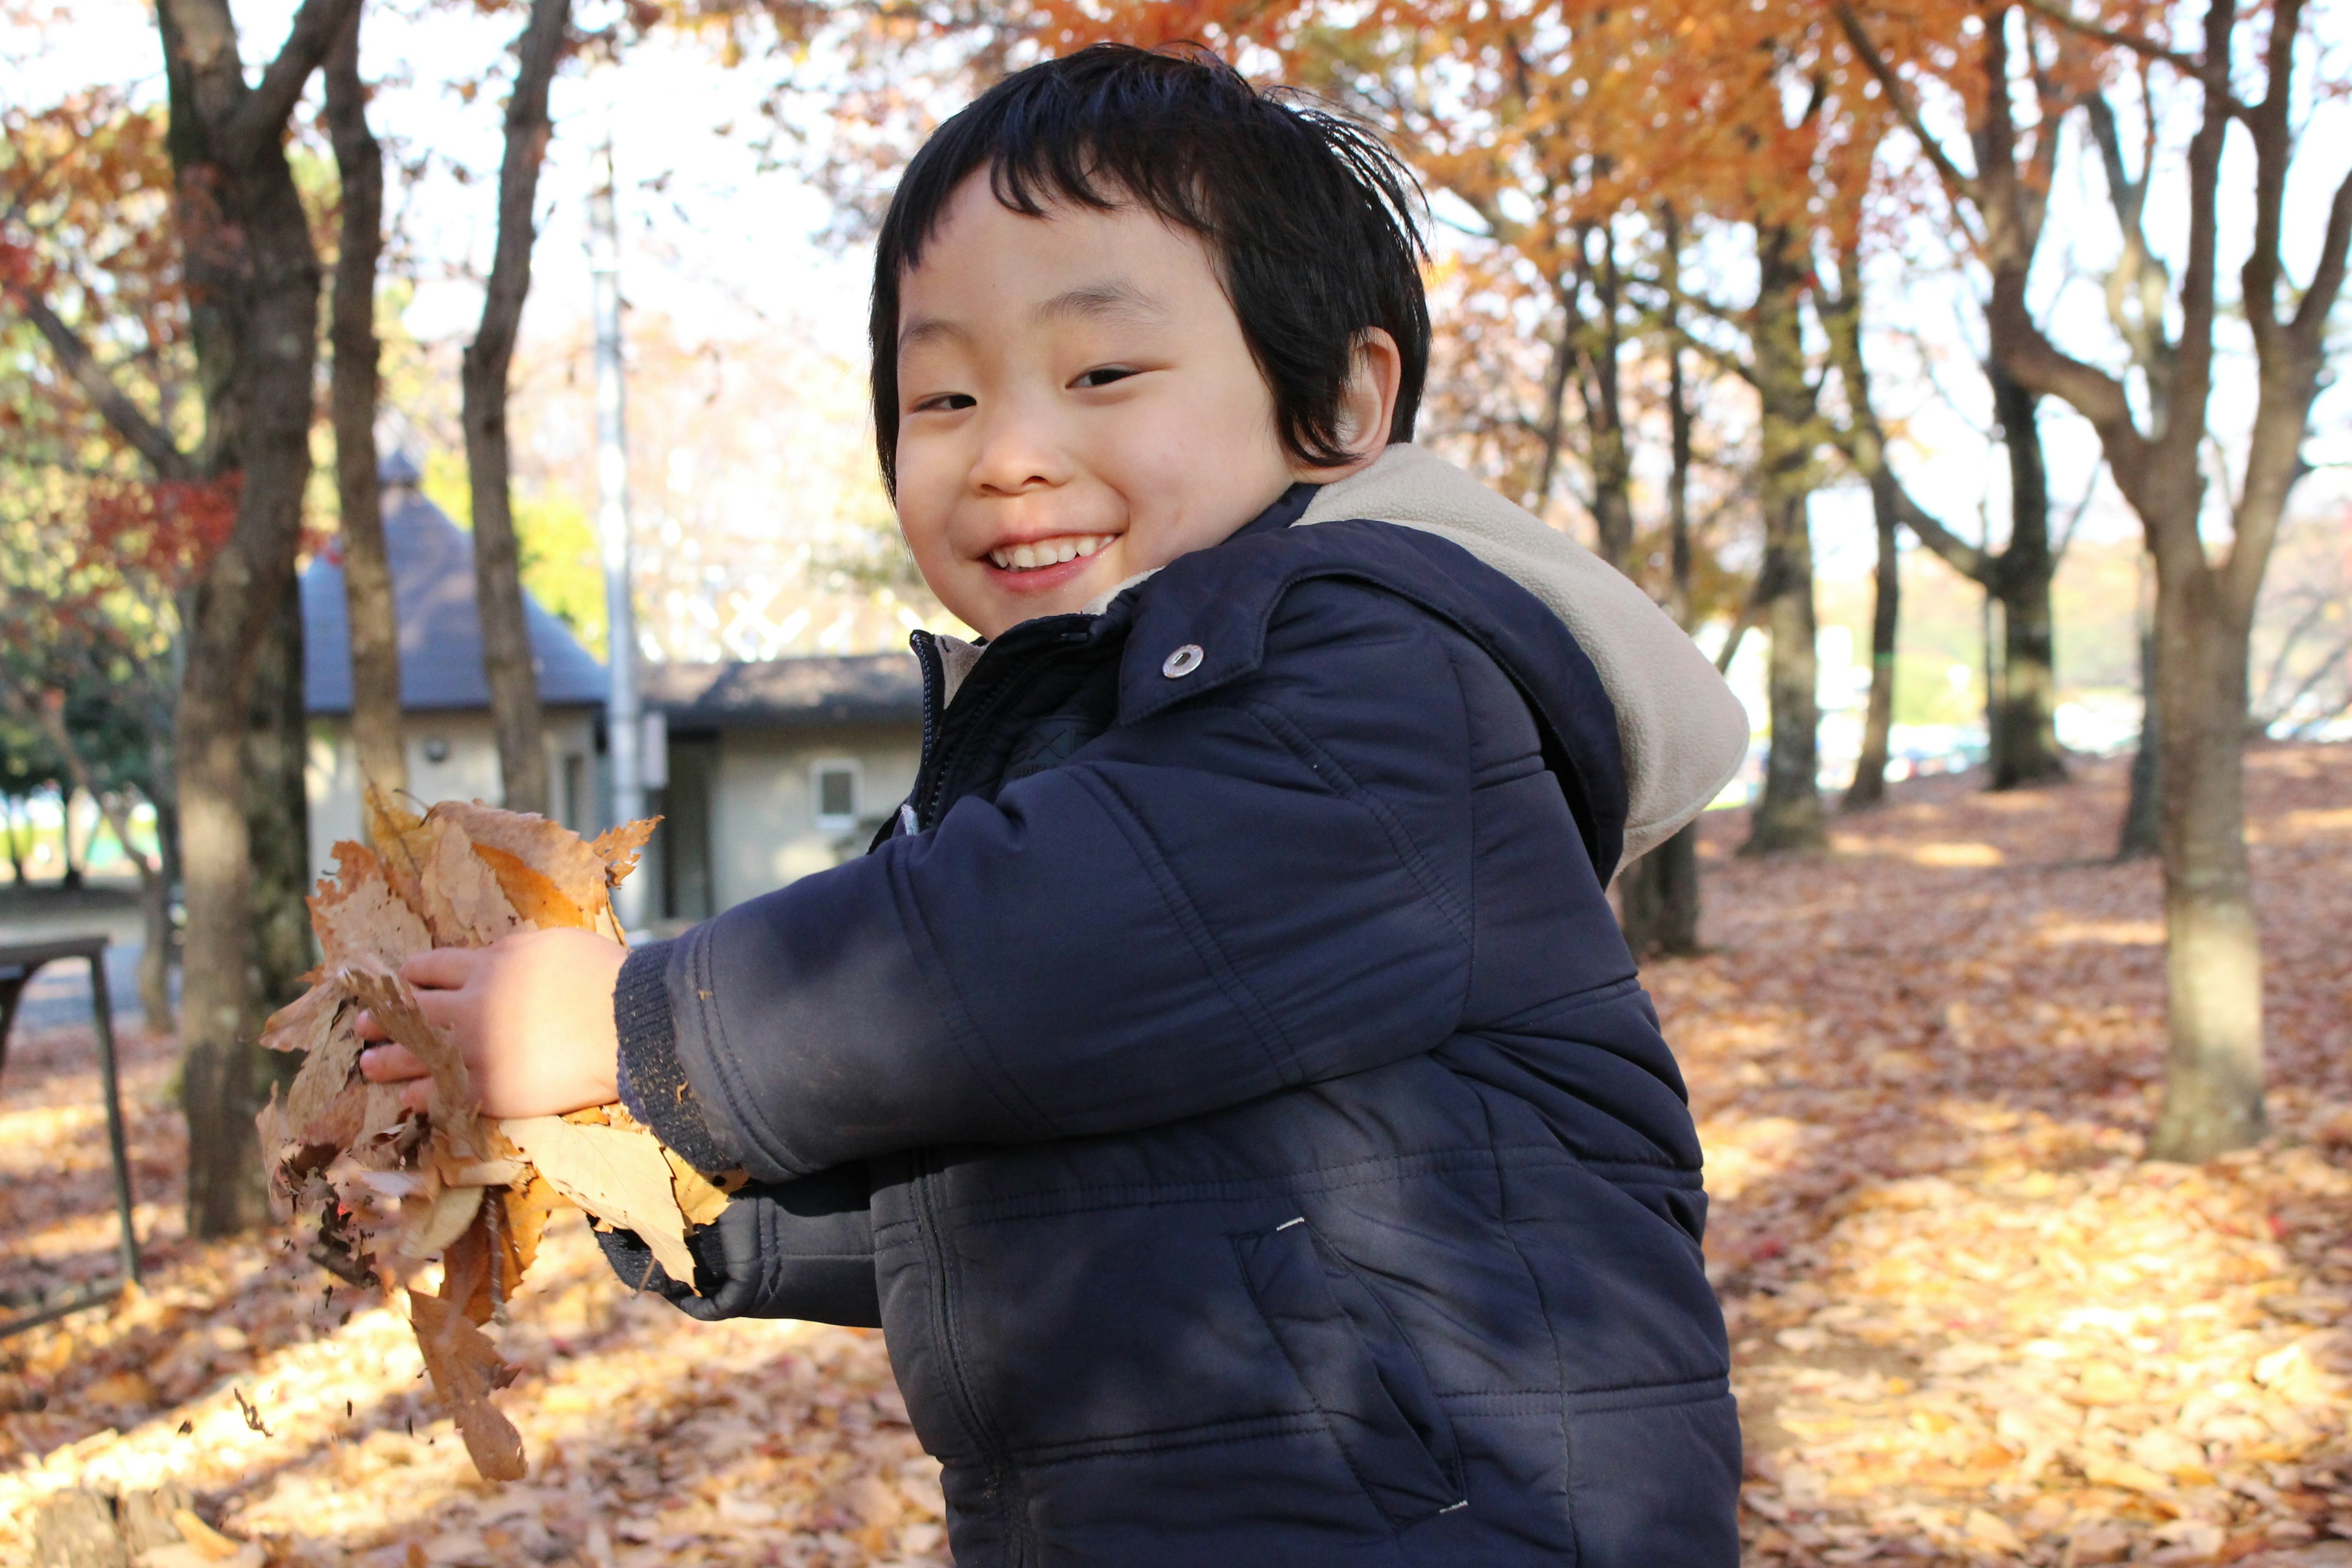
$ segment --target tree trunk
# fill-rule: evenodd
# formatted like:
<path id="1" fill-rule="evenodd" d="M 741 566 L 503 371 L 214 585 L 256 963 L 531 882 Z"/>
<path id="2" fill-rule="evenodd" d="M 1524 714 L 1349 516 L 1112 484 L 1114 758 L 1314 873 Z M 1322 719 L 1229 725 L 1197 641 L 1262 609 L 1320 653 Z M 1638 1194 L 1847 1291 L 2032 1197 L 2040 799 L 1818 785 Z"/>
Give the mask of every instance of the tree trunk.
<path id="1" fill-rule="evenodd" d="M 569 14 L 569 0 L 535 0 L 518 47 L 518 72 L 507 111 L 496 251 L 477 338 L 465 350 L 461 367 L 462 418 L 468 460 L 478 606 L 505 805 L 512 810 L 545 813 L 549 798 L 543 722 L 520 578 L 519 549 L 513 528 L 507 405 L 509 375 L 522 308 L 529 289 L 537 182 L 551 127 L 548 111 L 549 84 L 560 56 Z"/>
<path id="2" fill-rule="evenodd" d="M 145 1026 L 158 1035 L 173 1032 L 177 1022 L 170 994 L 171 951 L 174 936 L 171 918 L 171 886 L 160 866 L 149 869 L 142 859 L 140 899 L 142 946 L 137 966 L 136 984 Z"/>
<path id="3" fill-rule="evenodd" d="M 1801 301 L 1811 265 L 1795 248 L 1795 237 L 1782 231 L 1759 230 L 1760 276 L 1752 327 L 1753 371 L 1759 401 L 1759 486 L 1766 539 L 1757 585 L 1758 620 L 1769 637 L 1768 683 L 1770 736 L 1764 788 L 1743 853 L 1754 855 L 1816 849 L 1826 840 L 1818 783 L 1817 633 L 1809 510 L 1814 458 L 1813 393 L 1807 377 Z"/>
<path id="4" fill-rule="evenodd" d="M 1854 776 L 1841 802 L 1841 810 L 1853 813 L 1883 804 L 1889 755 L 1899 620 L 1901 565 L 1898 545 L 1898 519 L 1892 477 L 1882 465 L 1870 478 L 1877 544 L 1872 643 L 1872 673 L 1863 740 Z"/>
<path id="5" fill-rule="evenodd" d="M 252 82 L 237 53 L 235 24 L 223 0 L 159 0 L 171 118 L 167 139 L 182 187 L 178 205 L 206 416 L 205 460 L 235 472 L 239 481 L 236 522 L 191 595 L 174 733 L 188 928 L 184 956 L 183 1105 L 189 1130 L 188 1226 L 194 1237 L 227 1235 L 267 1218 L 266 1184 L 253 1126 L 261 1080 L 249 984 L 257 951 L 246 773 L 254 663 L 278 615 L 299 543 L 310 457 L 320 269 L 285 151 L 285 129 L 305 81 L 357 0 L 304 0 L 283 49 Z"/>
<path id="6" fill-rule="evenodd" d="M 1592 382 L 1584 399 L 1593 485 L 1593 506 L 1599 556 L 1621 572 L 1631 574 L 1634 526 L 1631 498 L 1632 459 L 1622 416 L 1620 310 L 1622 289 L 1614 252 L 1613 226 L 1604 224 L 1580 236 L 1579 259 L 1594 292 L 1598 319 L 1589 326 L 1582 357 L 1591 369 Z M 1589 247 L 1593 233 L 1600 237 L 1603 253 L 1596 268 L 1590 262 Z"/>
<path id="7" fill-rule="evenodd" d="M 1629 948 L 1637 960 L 1656 956 L 1692 956 L 1703 951 L 1698 937 L 1701 911 L 1701 889 L 1696 850 L 1699 829 L 1696 820 L 1682 828 L 1629 868 L 1621 884 L 1622 930 Z"/>
<path id="8" fill-rule="evenodd" d="M 1702 893 L 1696 853 L 1698 828 L 1695 820 L 1626 870 L 1621 883 L 1622 925 L 1629 948 L 1638 959 L 1653 955 L 1688 956 L 1701 952 Z M 1693 557 L 1688 502 L 1692 425 L 1679 346 L 1668 341 L 1670 440 L 1669 509 L 1670 562 L 1669 614 L 1688 631 Z M 1666 219 L 1669 257 L 1678 252 L 1678 238 L 1670 208 Z"/>
<path id="9" fill-rule="evenodd" d="M 1987 367 L 2011 468 L 2012 516 L 2009 542 L 2000 556 L 1990 560 L 1986 585 L 2002 605 L 2003 626 L 1999 691 L 1988 690 L 1988 741 L 1994 765 L 1990 787 L 1997 790 L 2064 781 L 2067 772 L 2054 730 L 2054 640 L 2051 589 L 2056 565 L 2049 531 L 2050 500 L 2045 457 L 2037 417 L 2038 395 L 2026 390 L 1996 362 Z"/>
<path id="10" fill-rule="evenodd" d="M 76 790 L 70 787 L 59 787 L 61 851 L 64 866 L 60 888 L 69 891 L 79 890 L 85 884 L 86 845 L 78 852 L 76 841 Z"/>
<path id="11" fill-rule="evenodd" d="M 2129 773 L 2129 787 L 2115 858 L 2119 860 L 2147 858 L 2161 853 L 2161 783 L 2162 728 L 2158 698 L 2158 642 L 2152 626 L 2140 630 L 2140 685 L 2143 695 L 2143 724 Z"/>
<path id="12" fill-rule="evenodd" d="M 1771 732 L 1764 789 L 1744 853 L 1763 854 L 1814 849 L 1824 842 L 1825 833 L 1818 784 L 1817 632 L 1806 497 L 1784 496 L 1768 515 L 1765 571 L 1768 586 L 1759 620 L 1769 639 L 1768 700 Z"/>
<path id="13" fill-rule="evenodd" d="M 255 934 L 253 1016 L 259 1018 L 293 1000 L 305 988 L 299 977 L 314 965 L 313 938 L 305 900 L 310 883 L 306 777 L 308 723 L 302 684 L 303 635 L 298 581 L 289 563 L 277 586 L 278 605 L 253 674 L 250 724 L 246 742 L 248 786 L 246 807 L 253 858 L 251 893 Z M 272 1065 L 299 1065 L 295 1058 L 272 1054 L 264 1060 Z"/>
<path id="14" fill-rule="evenodd" d="M 2161 819 L 2168 939 L 2168 1037 L 2164 1111 L 2148 1144 L 2149 1157 L 2197 1163 L 2259 1141 L 2265 1130 L 2261 958 L 2242 827 L 2248 626 L 2237 625 L 2203 574 L 2196 584 L 2165 584 L 2158 595 L 2158 630 L 2163 783 Z"/>
<path id="15" fill-rule="evenodd" d="M 378 411 L 380 346 L 373 320 L 382 239 L 383 166 L 381 148 L 365 121 L 366 91 L 358 70 L 361 13 L 356 11 L 325 62 L 326 110 L 341 187 L 341 225 L 330 330 L 332 355 L 331 393 L 351 663 L 352 732 L 362 784 L 397 792 L 406 788 L 395 599 L 383 529 L 374 425 Z"/>

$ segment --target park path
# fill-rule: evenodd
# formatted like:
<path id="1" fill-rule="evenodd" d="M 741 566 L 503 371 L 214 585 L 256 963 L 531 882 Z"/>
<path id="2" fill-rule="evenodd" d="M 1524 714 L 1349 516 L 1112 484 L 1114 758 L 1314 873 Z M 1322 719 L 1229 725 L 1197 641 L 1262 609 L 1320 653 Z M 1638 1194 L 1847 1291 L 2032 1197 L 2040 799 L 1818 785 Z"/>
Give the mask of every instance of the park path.
<path id="1" fill-rule="evenodd" d="M 1744 1525 L 1753 1565 L 2164 1563 L 2352 1568 L 2352 747 L 2258 750 L 2249 780 L 2269 970 L 2276 1136 L 2257 1152 L 2195 1169 L 2138 1160 L 2158 1102 L 2162 956 L 2156 869 L 2104 861 L 2121 794 L 2118 768 L 2093 765 L 2068 789 L 1986 797 L 1958 778 L 1900 786 L 1887 810 L 1837 824 L 1831 853 L 1794 863 L 1739 861 L 1737 813 L 1706 825 L 1709 954 L 1656 964 L 1646 976 L 1685 1066 L 1709 1152 L 1710 1268 L 1727 1308 L 1749 1447 Z M 414 1341 L 386 1310 L 331 1293 L 286 1235 L 196 1246 L 180 1233 L 169 1043 L 131 1033 L 127 1082 L 152 1288 L 130 1303 L 0 1342 L 0 1563 L 19 1560 L 28 1506 L 60 1486 L 135 1489 L 183 1479 L 257 1564 L 867 1565 L 942 1563 L 936 1474 L 912 1438 L 877 1335 L 781 1322 L 696 1326 L 617 1287 L 577 1220 L 558 1229 L 499 1335 L 523 1376 L 501 1399 L 526 1436 L 532 1477 L 503 1489 L 477 1483 L 418 1374 Z M 84 1035 L 69 1026 L 30 1034 L 0 1084 L 0 1290 L 104 1268 L 109 1239 L 103 1141 Z"/>

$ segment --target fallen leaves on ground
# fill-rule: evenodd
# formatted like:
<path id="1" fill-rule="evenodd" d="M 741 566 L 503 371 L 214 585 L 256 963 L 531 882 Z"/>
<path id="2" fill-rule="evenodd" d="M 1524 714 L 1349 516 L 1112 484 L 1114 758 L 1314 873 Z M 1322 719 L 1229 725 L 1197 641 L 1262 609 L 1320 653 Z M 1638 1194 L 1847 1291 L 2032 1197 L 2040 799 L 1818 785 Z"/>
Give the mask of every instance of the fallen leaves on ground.
<path id="1" fill-rule="evenodd" d="M 1754 1564 L 2156 1562 L 2352 1566 L 2352 1451 L 2344 1423 L 2352 1352 L 2352 748 L 2287 747 L 2255 751 L 2247 776 L 2266 969 L 2274 1135 L 2262 1148 L 2196 1168 L 2140 1160 L 2161 1099 L 2163 933 L 2158 869 L 2105 858 L 2123 801 L 2121 764 L 2087 765 L 2066 788 L 1990 795 L 1958 779 L 1908 785 L 1887 809 L 1833 821 L 1828 855 L 1765 864 L 1733 858 L 1745 824 L 1727 816 L 1706 826 L 1707 956 L 1657 964 L 1647 976 L 1694 1089 L 1715 1194 L 1707 1253 L 1730 1322 L 1748 1451 L 1748 1560 Z"/>
<path id="2" fill-rule="evenodd" d="M 2346 1436 L 2347 1317 L 2352 1310 L 2352 748 L 2274 748 L 2253 754 L 2248 783 L 2269 982 L 2274 1137 L 2259 1150 L 2196 1169 L 2141 1162 L 2161 1077 L 2162 921 L 2156 868 L 2104 860 L 2122 797 L 2118 766 L 2087 765 L 2066 789 L 1986 796 L 1960 779 L 1898 785 L 1889 809 L 1832 823 L 1838 847 L 1819 858 L 1759 864 L 1732 858 L 1745 824 L 1722 813 L 1706 825 L 1709 955 L 1649 970 L 1706 1135 L 1714 1203 L 1707 1252 L 1731 1321 L 1750 1457 L 1743 1523 L 1755 1566 L 2137 1562 L 2352 1568 L 2352 1440 Z M 407 1325 L 310 1266 L 290 1229 L 272 1243 L 190 1244 L 179 1231 L 180 1126 L 164 1104 L 169 1044 L 138 1036 L 125 1044 L 149 1290 L 0 1346 L 0 1560 L 13 1560 L 32 1502 L 72 1485 L 121 1492 L 185 1480 L 209 1523 L 280 1564 L 873 1564 L 943 1562 L 936 1473 L 907 1428 L 878 1336 L 792 1323 L 696 1324 L 614 1281 L 577 1213 L 555 1215 L 502 1332 L 530 1478 L 499 1489 L 478 1481 L 425 1386 Z M 19 1039 L 0 1085 L 0 1290 L 105 1271 L 112 1238 L 104 1137 L 86 1034 Z"/>
<path id="3" fill-rule="evenodd" d="M 583 1215 L 568 1208 L 550 1216 L 531 1273 L 509 1302 L 499 1347 L 517 1381 L 504 1397 L 531 1465 L 526 1480 L 494 1486 L 478 1479 L 459 1432 L 425 1381 L 416 1334 L 377 1294 L 336 1282 L 306 1258 L 299 1228 L 208 1244 L 185 1238 L 179 1209 L 184 1133 L 164 1099 L 173 1064 L 170 1042 L 139 1035 L 125 1039 L 127 1100 L 149 1285 L 128 1300 L 0 1341 L 0 1563 L 29 1562 L 28 1521 L 42 1500 L 70 1488 L 131 1496 L 177 1479 L 192 1489 L 203 1521 L 278 1568 L 499 1568 L 549 1562 L 599 1568 L 708 1565 L 733 1568 L 858 1568 L 945 1563 L 937 1468 L 913 1439 L 878 1333 L 785 1322 L 693 1323 L 656 1298 L 633 1296 L 611 1273 Z M 103 1273 L 110 1214 L 103 1130 L 52 1112 L 96 1097 L 86 1034 L 60 1031 L 15 1041 L 0 1108 L 0 1226 L 12 1238 L 0 1291 L 26 1289 L 57 1266 Z"/>

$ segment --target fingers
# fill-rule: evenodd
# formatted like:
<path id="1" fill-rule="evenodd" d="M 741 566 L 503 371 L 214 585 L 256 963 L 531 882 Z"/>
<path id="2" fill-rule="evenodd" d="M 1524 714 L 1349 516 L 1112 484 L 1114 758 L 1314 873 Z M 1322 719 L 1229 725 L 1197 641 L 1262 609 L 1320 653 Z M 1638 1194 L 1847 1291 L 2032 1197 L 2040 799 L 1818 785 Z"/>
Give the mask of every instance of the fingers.
<path id="1" fill-rule="evenodd" d="M 415 992 L 418 1011 L 425 1019 L 437 1029 L 446 1031 L 458 1020 L 462 1008 L 457 991 L 426 989 Z M 363 1010 L 356 1017 L 354 1028 L 359 1039 L 373 1043 L 389 1042 L 392 1038 L 387 1029 L 368 1011 Z"/>
<path id="2" fill-rule="evenodd" d="M 389 1083 L 425 1078 L 429 1072 L 423 1062 L 404 1046 L 391 1044 L 373 1047 L 362 1052 L 359 1060 L 362 1076 L 370 1082 Z"/>
<path id="3" fill-rule="evenodd" d="M 434 1086 L 428 1078 L 410 1082 L 401 1092 L 401 1103 L 404 1110 L 415 1112 L 428 1111 Z"/>
<path id="4" fill-rule="evenodd" d="M 411 985 L 423 989 L 457 989 L 466 984 L 484 958 L 485 949 L 436 948 L 415 955 L 402 965 L 400 973 Z"/>

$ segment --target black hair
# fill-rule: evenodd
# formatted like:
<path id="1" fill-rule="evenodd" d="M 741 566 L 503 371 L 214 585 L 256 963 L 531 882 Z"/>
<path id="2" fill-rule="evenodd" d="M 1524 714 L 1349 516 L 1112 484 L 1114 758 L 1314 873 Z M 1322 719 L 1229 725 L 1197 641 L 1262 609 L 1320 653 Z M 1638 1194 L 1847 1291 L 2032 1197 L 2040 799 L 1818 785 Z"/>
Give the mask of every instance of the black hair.
<path id="1" fill-rule="evenodd" d="M 1420 192 L 1413 176 L 1371 130 L 1295 91 L 1256 89 L 1229 65 L 1195 45 L 1156 50 L 1104 43 L 1011 74 L 942 124 L 910 162 L 879 229 L 870 321 L 873 405 L 882 479 L 895 494 L 898 393 L 896 370 L 900 279 L 919 263 L 957 187 L 984 163 L 995 198 L 1011 211 L 1040 217 L 1055 204 L 1108 211 L 1132 203 L 1206 240 L 1248 346 L 1274 396 L 1278 434 L 1288 452 L 1309 467 L 1339 466 L 1359 455 L 1341 444 L 1338 419 L 1358 347 L 1370 329 L 1385 329 L 1399 348 L 1403 370 L 1389 440 L 1410 440 L 1425 377 L 1430 331 L 1419 266 L 1426 253 L 1412 215 Z"/>

